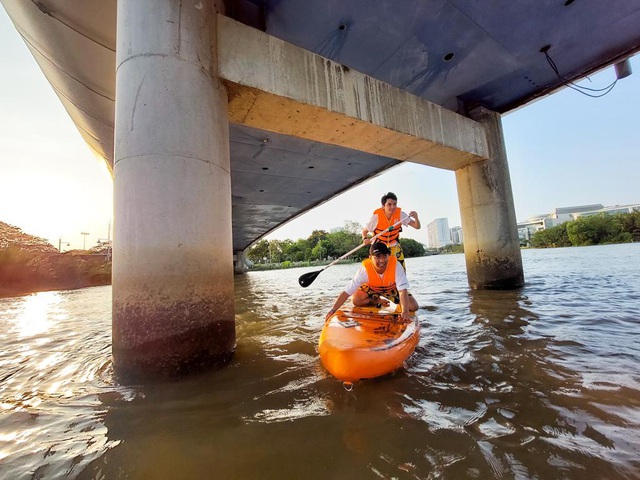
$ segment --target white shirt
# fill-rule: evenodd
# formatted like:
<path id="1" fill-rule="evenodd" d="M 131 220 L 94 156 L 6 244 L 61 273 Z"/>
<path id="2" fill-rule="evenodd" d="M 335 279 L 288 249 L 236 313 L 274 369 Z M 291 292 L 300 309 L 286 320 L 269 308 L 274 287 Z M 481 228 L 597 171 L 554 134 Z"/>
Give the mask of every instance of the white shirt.
<path id="1" fill-rule="evenodd" d="M 379 218 L 377 214 L 374 213 L 365 227 L 369 232 L 374 232 L 378 224 Z M 401 211 L 401 223 L 406 226 L 410 224 L 411 218 L 405 211 Z M 388 246 L 394 246 L 398 241 L 394 241 Z"/>
<path id="2" fill-rule="evenodd" d="M 366 269 L 362 264 L 345 290 L 346 293 L 350 296 L 365 283 L 368 283 L 368 275 Z M 396 284 L 397 291 L 406 290 L 410 288 L 404 269 L 398 261 L 396 264 L 396 272 L 395 276 Z"/>

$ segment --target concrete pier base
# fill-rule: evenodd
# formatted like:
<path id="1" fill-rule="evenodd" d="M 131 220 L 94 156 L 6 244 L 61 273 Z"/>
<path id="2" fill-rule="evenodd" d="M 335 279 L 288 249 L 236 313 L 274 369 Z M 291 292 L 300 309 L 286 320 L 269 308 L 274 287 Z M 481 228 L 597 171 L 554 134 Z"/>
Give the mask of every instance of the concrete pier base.
<path id="1" fill-rule="evenodd" d="M 236 252 L 234 255 L 234 274 L 244 274 L 247 272 L 246 257 L 246 252 Z"/>
<path id="2" fill-rule="evenodd" d="M 215 12 L 210 2 L 184 2 L 140 0 L 119 0 L 118 8 L 114 190 L 113 337 L 113 359 L 116 376 L 127 383 L 169 378 L 228 361 L 235 347 L 232 246 L 230 161 L 226 93 L 217 77 Z"/>
<path id="3" fill-rule="evenodd" d="M 489 148 L 489 160 L 475 163 L 456 170 L 456 177 L 464 238 L 464 243 L 468 282 L 472 289 L 512 289 L 524 286 L 524 276 L 511 185 L 500 115 L 480 106 L 471 113 L 470 117 L 479 122 L 485 129 Z"/>

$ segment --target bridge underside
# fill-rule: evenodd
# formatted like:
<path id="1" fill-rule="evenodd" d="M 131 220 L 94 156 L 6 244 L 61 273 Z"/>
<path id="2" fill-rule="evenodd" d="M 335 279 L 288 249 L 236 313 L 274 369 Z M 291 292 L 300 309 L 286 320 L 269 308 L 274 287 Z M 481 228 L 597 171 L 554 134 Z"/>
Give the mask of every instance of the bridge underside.
<path id="1" fill-rule="evenodd" d="M 457 0 L 346 2 L 339 0 L 289 1 L 225 0 L 226 16 L 328 59 L 451 111 L 463 114 L 480 105 L 502 114 L 637 52 L 640 47 L 640 4 L 634 0 L 619 0 L 614 8 L 599 0 L 564 1 L 544 0 L 527 7 L 517 2 L 501 2 L 491 5 L 471 4 Z M 239 252 L 272 230 L 331 197 L 406 159 L 391 152 L 363 151 L 340 142 L 326 144 L 329 139 L 303 138 L 231 119 L 230 143 L 233 208 L 233 250 Z M 115 86 L 116 0 L 87 0 L 82 2 L 1 0 L 42 70 L 90 147 L 113 168 Z M 421 163 L 454 170 L 461 165 L 417 160 Z M 546 46 L 560 73 L 555 74 L 541 49 Z"/>
<path id="2" fill-rule="evenodd" d="M 347 148 L 300 139 L 240 125 L 230 125 L 233 233 L 234 251 L 241 251 L 273 229 L 341 192 L 396 164 L 400 161 L 353 150 Z"/>

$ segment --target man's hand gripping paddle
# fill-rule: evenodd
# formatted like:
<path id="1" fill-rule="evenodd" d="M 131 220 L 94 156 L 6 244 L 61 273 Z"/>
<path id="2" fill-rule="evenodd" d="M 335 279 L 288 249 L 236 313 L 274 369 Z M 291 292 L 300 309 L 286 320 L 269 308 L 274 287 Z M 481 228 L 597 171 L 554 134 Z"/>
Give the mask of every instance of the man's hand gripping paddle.
<path id="1" fill-rule="evenodd" d="M 347 257 L 361 248 L 366 245 L 364 242 L 363 243 L 343 255 L 326 266 L 322 269 L 317 271 L 311 272 L 306 273 L 299 277 L 299 283 L 301 287 L 305 288 L 312 284 L 319 274 L 323 271 Z M 370 244 L 381 235 L 393 231 L 396 227 L 402 223 L 402 219 L 384 230 L 375 235 L 370 239 Z"/>

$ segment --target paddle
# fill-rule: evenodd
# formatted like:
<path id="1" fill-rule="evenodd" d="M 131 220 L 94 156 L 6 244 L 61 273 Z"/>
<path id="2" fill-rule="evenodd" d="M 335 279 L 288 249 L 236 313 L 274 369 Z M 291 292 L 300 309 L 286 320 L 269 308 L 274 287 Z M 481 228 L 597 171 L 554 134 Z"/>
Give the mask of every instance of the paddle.
<path id="1" fill-rule="evenodd" d="M 364 242 L 350 251 L 335 260 L 320 270 L 306 273 L 299 277 L 299 283 L 301 287 L 305 288 L 309 286 L 317 277 L 321 272 L 335 264 L 341 260 L 347 257 L 361 248 L 366 245 Z M 371 244 L 377 238 L 384 233 L 390 232 L 397 226 L 402 223 L 402 219 L 392 225 L 386 229 L 371 237 L 370 242 Z"/>

